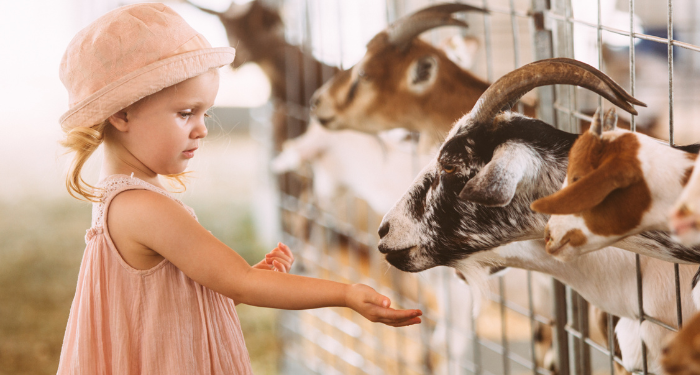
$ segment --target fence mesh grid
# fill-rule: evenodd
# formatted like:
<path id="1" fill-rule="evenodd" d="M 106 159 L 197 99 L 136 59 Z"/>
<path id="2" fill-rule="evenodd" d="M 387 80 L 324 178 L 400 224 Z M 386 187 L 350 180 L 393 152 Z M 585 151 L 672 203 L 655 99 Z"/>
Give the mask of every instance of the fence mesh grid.
<path id="1" fill-rule="evenodd" d="M 345 194 L 330 213 L 318 208 L 310 191 L 312 172 L 278 176 L 283 237 L 299 254 L 295 273 L 345 282 L 368 284 L 391 298 L 396 307 L 421 308 L 424 312 L 424 324 L 398 330 L 369 322 L 347 309 L 333 308 L 284 313 L 280 323 L 284 346 L 283 370 L 287 373 L 352 374 L 509 374 L 513 373 L 554 374 L 551 368 L 544 368 L 545 356 L 553 354 L 557 374 L 621 373 L 621 358 L 615 352 L 614 334 L 610 329 L 594 338 L 589 325 L 589 304 L 575 292 L 554 280 L 529 271 L 514 271 L 492 278 L 479 315 L 471 315 L 471 292 L 449 269 L 434 269 L 418 275 L 404 273 L 388 266 L 376 248 L 378 238 L 375 232 L 382 218 L 359 198 Z M 641 130 L 673 144 L 694 139 L 692 126 L 676 127 L 673 122 L 689 124 L 696 110 L 692 104 L 696 96 L 692 78 L 674 83 L 674 56 L 678 71 L 690 77 L 700 66 L 696 53 L 700 51 L 695 21 L 699 9 L 693 1 L 669 0 L 665 5 L 665 28 L 659 28 L 658 2 L 638 0 L 611 1 L 555 0 L 477 0 L 460 2 L 485 8 L 491 13 L 464 15 L 470 26 L 464 33 L 477 38 L 480 44 L 472 71 L 491 82 L 505 73 L 530 62 L 547 57 L 573 57 L 598 67 L 643 101 L 652 98 L 649 110 L 641 113 L 644 124 L 632 117 L 628 120 L 631 130 Z M 573 133 L 580 133 L 582 121 L 591 121 L 594 108 L 603 106 L 603 99 L 570 85 L 536 89 L 539 118 L 557 127 Z M 324 7 L 333 2 L 338 29 L 352 21 L 343 10 L 343 1 L 285 0 L 278 5 L 296 22 L 287 38 L 300 45 L 307 56 L 319 56 L 327 46 L 313 38 L 333 30 L 318 30 Z M 297 72 L 300 64 L 302 75 L 287 75 L 286 125 L 289 137 L 302 132 L 308 120 L 308 103 L 315 88 L 332 75 L 332 70 L 315 71 L 306 61 L 289 52 L 289 72 Z M 682 324 L 679 265 L 673 265 L 674 283 L 667 288 L 676 294 L 676 322 L 664 322 L 644 312 L 640 255 L 636 256 L 639 321 L 676 331 Z M 423 0 L 387 0 L 384 10 L 386 24 L 434 2 Z M 335 61 L 323 61 L 340 67 L 349 53 L 340 31 Z M 454 30 L 429 32 L 426 39 L 435 43 Z M 525 299 L 513 292 L 513 284 L 526 285 Z M 543 297 L 535 297 L 539 290 L 551 302 L 542 309 L 536 306 Z M 645 364 L 637 373 L 648 374 L 646 351 L 642 342 Z M 674 105 L 674 91 L 683 93 L 681 105 Z M 674 8 L 683 12 L 682 20 L 674 24 Z M 611 10 L 626 15 L 613 19 L 607 16 Z M 612 316 L 604 317 L 609 328 L 615 324 Z M 545 355 L 548 341 L 550 335 L 553 348 Z"/>

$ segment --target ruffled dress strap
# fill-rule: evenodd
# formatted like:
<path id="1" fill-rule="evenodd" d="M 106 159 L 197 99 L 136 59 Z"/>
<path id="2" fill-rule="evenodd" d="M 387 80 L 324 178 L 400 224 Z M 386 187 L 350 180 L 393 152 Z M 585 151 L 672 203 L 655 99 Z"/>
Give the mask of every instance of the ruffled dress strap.
<path id="1" fill-rule="evenodd" d="M 129 190 L 140 189 L 152 191 L 163 195 L 175 201 L 183 207 L 197 220 L 197 217 L 193 209 L 188 206 L 165 190 L 133 176 L 121 175 L 112 175 L 98 183 L 96 187 L 102 191 L 100 201 L 94 204 L 92 210 L 92 222 L 91 227 L 87 231 L 85 238 L 87 244 L 95 235 L 104 233 L 104 229 L 106 226 L 106 214 L 112 199 L 120 193 Z"/>

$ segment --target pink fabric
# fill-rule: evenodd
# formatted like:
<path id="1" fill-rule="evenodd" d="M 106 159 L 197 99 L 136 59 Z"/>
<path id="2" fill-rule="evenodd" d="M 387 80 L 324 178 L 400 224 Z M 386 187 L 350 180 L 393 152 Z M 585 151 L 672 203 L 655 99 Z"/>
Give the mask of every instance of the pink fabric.
<path id="1" fill-rule="evenodd" d="M 166 259 L 151 269 L 141 270 L 134 269 L 125 262 L 112 242 L 106 224 L 107 210 L 112 199 L 121 192 L 133 189 L 144 189 L 154 191 L 169 197 L 185 207 L 195 217 L 193 210 L 161 189 L 139 179 L 115 174 L 98 185 L 106 190 L 100 203 L 93 204 L 93 223 L 86 235 L 86 249 L 82 260 L 75 297 L 72 304 L 61 353 L 58 374 L 252 374 L 249 355 L 246 348 L 235 308 L 234 301 L 195 282 Z"/>
<path id="2" fill-rule="evenodd" d="M 76 127 L 89 127 L 100 123 L 118 111 L 149 95 L 215 68 L 230 64 L 235 57 L 235 49 L 228 47 L 212 48 L 208 41 L 194 30 L 180 15 L 166 5 L 157 3 L 142 3 L 124 6 L 113 10 L 100 17 L 78 33 L 71 41 L 64 54 L 59 69 L 59 77 L 68 91 L 70 108 L 59 120 L 64 131 L 69 131 Z"/>

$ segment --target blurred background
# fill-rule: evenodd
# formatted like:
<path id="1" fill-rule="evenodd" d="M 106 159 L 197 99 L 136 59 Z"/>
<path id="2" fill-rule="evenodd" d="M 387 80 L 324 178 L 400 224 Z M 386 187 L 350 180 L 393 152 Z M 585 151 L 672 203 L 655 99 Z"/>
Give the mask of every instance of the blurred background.
<path id="1" fill-rule="evenodd" d="M 316 202 L 300 194 L 280 195 L 279 187 L 290 190 L 290 179 L 280 179 L 270 172 L 269 162 L 281 150 L 274 133 L 275 105 L 273 87 L 262 67 L 238 57 L 239 66 L 221 68 L 221 84 L 207 138 L 189 168 L 194 172 L 187 191 L 178 196 L 195 210 L 203 226 L 254 264 L 280 240 L 288 241 L 299 254 L 296 272 L 346 281 L 364 281 L 368 274 L 359 271 L 368 256 L 378 270 L 380 291 L 405 299 L 406 307 L 431 306 L 424 328 L 411 328 L 402 336 L 370 326 L 342 309 L 288 314 L 241 305 L 238 309 L 255 374 L 300 373 L 440 373 L 438 364 L 450 355 L 444 338 L 436 344 L 433 329 L 445 320 L 445 310 L 427 284 L 469 295 L 464 286 L 454 286 L 454 274 L 441 269 L 435 284 L 431 275 L 404 280 L 364 246 L 374 240 L 380 212 L 372 212 L 366 204 L 344 196 L 335 208 L 346 213 L 331 235 L 293 226 L 294 220 L 320 211 L 288 206 L 289 195 L 306 205 Z M 0 339 L 0 374 L 55 374 L 84 246 L 84 232 L 90 225 L 91 205 L 70 198 L 65 188 L 65 174 L 69 162 L 58 143 L 62 135 L 57 119 L 68 108 L 68 97 L 58 77 L 58 66 L 66 46 L 76 33 L 99 16 L 119 6 L 137 2 L 121 0 L 0 0 L 0 99 L 4 115 L 0 120 L 5 141 L 0 150 Z M 697 52 L 699 7 L 694 0 L 673 0 L 674 38 L 685 42 L 690 48 L 674 47 L 676 86 L 669 90 L 667 2 L 636 0 L 634 30 L 659 38 L 636 39 L 636 96 L 650 105 L 638 119 L 637 128 L 666 141 L 674 134 L 674 143 L 685 144 L 700 141 L 694 122 L 698 115 Z M 365 54 L 365 43 L 392 20 L 430 4 L 431 0 L 271 0 L 262 2 L 279 13 L 284 23 L 284 38 L 292 46 L 302 46 L 305 53 L 330 67 L 316 80 L 330 79 L 334 67 L 349 68 Z M 530 11 L 537 0 L 474 0 L 465 2 L 498 10 L 487 22 L 483 16 L 469 15 L 469 31 L 439 30 L 427 33 L 425 39 L 436 44 L 454 34 L 476 38 L 480 47 L 471 57 L 470 68 L 477 76 L 490 80 L 536 59 L 532 41 L 535 30 Z M 553 0 L 551 17 L 547 22 L 556 37 L 569 40 L 553 56 L 570 56 L 597 66 L 604 60 L 605 71 L 626 88 L 630 87 L 630 38 L 608 30 L 602 33 L 603 46 L 597 44 L 597 2 Z M 534 316 L 512 304 L 506 309 L 505 297 L 493 294 L 476 323 L 482 359 L 489 374 L 507 373 L 509 360 L 514 372 L 527 371 L 507 350 L 522 351 L 521 358 L 534 357 L 530 344 Z M 230 45 L 221 19 L 178 0 L 165 1 L 215 46 Z M 580 90 L 566 100 L 568 90 L 560 93 L 558 126 L 576 132 L 581 118 L 574 111 L 595 108 L 598 99 Z M 604 22 L 611 30 L 630 30 L 629 0 L 605 1 Z M 288 135 L 302 133 L 308 114 L 308 91 L 298 103 L 287 108 Z M 231 0 L 193 0 L 197 5 L 216 12 L 228 11 Z M 95 183 L 100 161 L 97 153 L 85 169 L 86 179 Z M 355 217 L 366 216 L 361 228 L 345 230 L 351 208 Z M 512 273 L 504 279 L 504 285 L 523 283 L 525 273 Z M 317 244 L 331 243 L 345 249 L 334 252 Z M 572 15 L 582 22 L 562 22 Z M 540 322 L 553 323 L 545 313 Z M 316 246 L 308 239 L 317 233 Z M 460 362 L 459 370 L 471 368 Z M 369 336 L 371 345 L 363 347 Z"/>

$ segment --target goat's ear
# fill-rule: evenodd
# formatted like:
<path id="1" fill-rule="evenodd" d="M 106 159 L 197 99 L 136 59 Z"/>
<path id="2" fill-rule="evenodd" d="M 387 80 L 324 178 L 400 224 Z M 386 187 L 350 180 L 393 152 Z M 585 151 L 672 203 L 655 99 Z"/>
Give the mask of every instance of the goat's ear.
<path id="1" fill-rule="evenodd" d="M 616 111 L 614 107 L 612 107 L 605 113 L 603 131 L 608 131 L 615 130 L 617 126 L 618 117 Z"/>
<path id="2" fill-rule="evenodd" d="M 460 199 L 466 200 L 491 207 L 502 207 L 508 205 L 514 197 L 518 185 L 527 173 L 529 168 L 533 168 L 534 156 L 527 146 L 516 143 L 505 143 L 495 150 L 491 161 L 487 164 L 471 179 L 465 185 L 459 195 Z"/>
<path id="3" fill-rule="evenodd" d="M 599 138 L 602 136 L 603 128 L 600 119 L 600 108 L 597 108 L 593 116 L 593 120 L 589 128 L 589 133 Z"/>
<path id="4" fill-rule="evenodd" d="M 601 125 L 600 116 L 600 108 L 598 108 L 593 116 L 593 121 L 589 129 L 589 132 L 599 138 L 601 137 L 603 132 L 612 130 L 616 129 L 618 117 L 614 106 L 606 112 L 604 116 L 603 122 Z"/>
<path id="5" fill-rule="evenodd" d="M 428 88 L 432 86 L 436 79 L 438 74 L 438 61 L 433 55 L 427 55 L 413 61 L 409 67 L 407 74 L 408 86 L 411 91 L 418 94 L 425 92 Z"/>
<path id="6" fill-rule="evenodd" d="M 579 213 L 592 208 L 601 203 L 615 189 L 627 187 L 643 177 L 633 169 L 615 160 L 610 160 L 591 173 L 551 195 L 537 200 L 531 204 L 531 209 L 537 212 L 548 214 L 557 214 L 562 215 Z"/>

